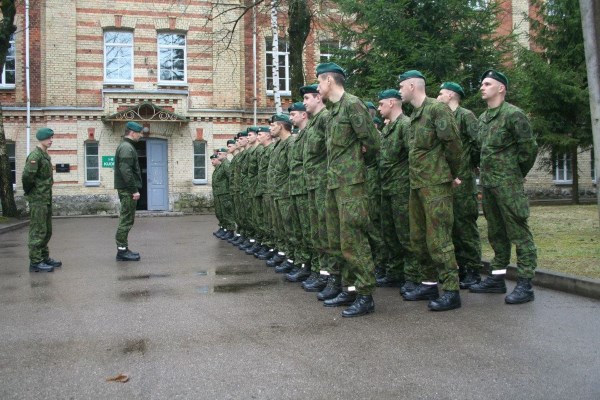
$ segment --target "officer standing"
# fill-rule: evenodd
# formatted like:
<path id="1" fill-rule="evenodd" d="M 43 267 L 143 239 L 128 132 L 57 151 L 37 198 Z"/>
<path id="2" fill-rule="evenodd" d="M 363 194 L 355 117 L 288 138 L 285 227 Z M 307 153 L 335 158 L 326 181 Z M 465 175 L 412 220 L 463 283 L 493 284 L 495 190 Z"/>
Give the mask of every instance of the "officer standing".
<path id="1" fill-rule="evenodd" d="M 117 148 L 115 153 L 114 186 L 117 190 L 121 206 L 119 219 L 119 223 L 116 234 L 117 253 L 116 258 L 117 261 L 140 261 L 140 254 L 132 251 L 128 248 L 128 235 L 134 223 L 136 206 L 140 196 L 139 191 L 142 187 L 141 170 L 139 164 L 137 152 L 134 145 L 139 141 L 142 135 L 142 125 L 134 122 L 128 122 L 126 125 L 125 134 L 123 139 Z"/>
<path id="2" fill-rule="evenodd" d="M 455 258 L 452 240 L 453 211 L 452 194 L 452 186 L 460 184 L 457 178 L 461 162 L 462 147 L 455 121 L 448 106 L 427 96 L 425 91 L 426 79 L 419 71 L 411 70 L 400 75 L 400 91 L 403 101 L 416 107 L 411 115 L 411 129 L 409 139 L 409 176 L 411 189 L 409 198 L 410 228 L 411 246 L 420 264 L 422 281 L 416 289 L 403 295 L 406 300 L 431 300 L 428 305 L 429 309 L 436 311 L 452 310 L 461 306 L 459 290 L 458 268 Z M 437 285 L 440 280 L 445 292 L 440 298 Z"/>
<path id="3" fill-rule="evenodd" d="M 507 304 L 519 304 L 534 300 L 534 293 L 531 283 L 537 264 L 537 250 L 528 224 L 529 210 L 528 200 L 523 187 L 525 177 L 534 164 L 538 148 L 529 120 L 522 110 L 505 101 L 509 81 L 503 73 L 493 70 L 487 70 L 481 77 L 481 91 L 483 100 L 487 101 L 488 109 L 479 117 L 479 132 L 481 143 L 481 173 L 480 178 L 483 189 L 483 210 L 488 223 L 488 239 L 494 251 L 494 257 L 491 263 L 492 274 L 483 281 L 470 287 L 470 291 L 476 293 L 506 293 L 505 277 L 507 264 L 509 264 L 512 244 L 516 245 L 518 281 L 514 291 L 504 298 Z"/>
<path id="4" fill-rule="evenodd" d="M 233 204 L 229 189 L 229 184 L 230 176 L 229 167 L 230 161 L 227 159 L 228 149 L 222 148 L 217 151 L 216 160 L 211 160 L 215 169 L 212 178 L 213 196 L 215 203 L 215 210 L 222 229 L 222 233 L 217 233 L 216 236 L 221 239 L 226 240 L 232 238 L 234 234 L 235 224 L 233 217 Z"/>
<path id="5" fill-rule="evenodd" d="M 36 138 L 39 142 L 36 147 L 27 157 L 22 177 L 23 189 L 30 208 L 29 245 L 30 272 L 52 272 L 55 268 L 63 266 L 61 261 L 50 259 L 48 244 L 52 235 L 52 197 L 53 171 L 50 157 L 47 151 L 52 146 L 54 131 L 49 128 L 40 128 L 36 134 Z"/>

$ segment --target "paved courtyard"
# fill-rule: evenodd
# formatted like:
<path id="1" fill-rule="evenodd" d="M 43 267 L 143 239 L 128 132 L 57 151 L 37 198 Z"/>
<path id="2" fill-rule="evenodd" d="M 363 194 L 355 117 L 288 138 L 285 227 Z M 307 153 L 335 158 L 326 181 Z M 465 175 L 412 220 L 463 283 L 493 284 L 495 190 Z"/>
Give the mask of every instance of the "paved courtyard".
<path id="1" fill-rule="evenodd" d="M 378 288 L 375 294 L 376 313 L 361 318 L 341 319 L 341 309 L 326 308 L 297 284 L 288 283 L 264 263 L 211 236 L 216 226 L 214 215 L 138 218 L 130 237 L 130 246 L 143 256 L 139 263 L 116 263 L 114 237 L 116 218 L 55 219 L 50 255 L 63 261 L 64 266 L 53 273 L 30 274 L 27 269 L 27 227 L 0 235 L 0 399 L 546 399 L 600 399 L 600 302 L 540 288 L 536 289 L 536 301 L 520 306 L 506 306 L 501 295 L 478 295 L 462 292 L 462 309 L 438 314 L 427 311 L 426 302 L 403 302 L 395 288 Z M 128 383 L 106 382 L 107 378 L 123 373 L 129 377 Z"/>

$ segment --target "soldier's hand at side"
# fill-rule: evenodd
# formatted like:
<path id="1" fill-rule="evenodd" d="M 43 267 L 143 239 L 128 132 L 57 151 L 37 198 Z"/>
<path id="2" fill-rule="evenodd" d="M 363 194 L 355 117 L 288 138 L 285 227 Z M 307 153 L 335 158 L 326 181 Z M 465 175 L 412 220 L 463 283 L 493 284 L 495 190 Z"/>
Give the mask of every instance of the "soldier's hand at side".
<path id="1" fill-rule="evenodd" d="M 462 183 L 462 182 L 459 178 L 455 178 L 452 182 L 452 187 L 455 188 L 461 185 Z"/>
<path id="2" fill-rule="evenodd" d="M 361 146 L 361 151 L 364 155 L 365 154 L 367 150 L 366 147 L 367 146 Z"/>
<path id="3" fill-rule="evenodd" d="M 135 193 L 134 192 L 132 196 L 133 200 L 139 200 L 140 196 L 140 193 L 138 192 Z"/>

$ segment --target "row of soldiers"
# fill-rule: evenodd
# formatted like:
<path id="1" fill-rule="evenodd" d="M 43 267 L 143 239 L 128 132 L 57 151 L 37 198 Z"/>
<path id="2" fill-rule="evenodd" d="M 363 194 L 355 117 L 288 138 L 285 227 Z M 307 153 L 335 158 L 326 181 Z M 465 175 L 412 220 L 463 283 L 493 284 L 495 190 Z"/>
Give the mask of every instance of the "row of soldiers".
<path id="1" fill-rule="evenodd" d="M 505 275 L 513 242 L 517 248 L 519 278 L 514 291 L 505 298 L 506 303 L 516 304 L 534 300 L 531 283 L 536 265 L 536 249 L 527 224 L 528 204 L 523 189 L 524 178 L 535 161 L 538 149 L 527 118 L 520 109 L 504 101 L 509 80 L 499 71 L 489 70 L 482 75 L 481 97 L 488 103 L 488 110 L 479 118 L 459 105 L 465 93 L 458 83 L 447 82 L 442 85 L 437 99 L 428 98 L 425 93 L 426 79 L 419 71 L 411 70 L 399 76 L 399 90 L 389 89 L 379 92 L 377 109 L 386 122 L 380 132 L 367 104 L 344 90 L 346 72 L 335 63 L 323 63 L 316 68 L 318 83 L 299 88 L 304 100 L 289 107 L 289 114 L 273 114 L 269 127 L 251 127 L 239 133 L 210 158 L 215 169 L 212 179 L 215 208 L 220 227 L 214 234 L 262 260 L 292 282 L 302 282 L 302 287 L 330 307 L 349 306 L 341 312 L 344 317 L 360 316 L 374 311 L 373 292 L 376 286 L 400 287 L 400 292 L 406 301 L 429 300 L 428 308 L 437 312 L 461 307 L 459 287 L 475 293 L 506 293 Z M 477 224 L 478 214 L 476 172 L 481 174 L 484 212 L 488 221 L 490 242 L 496 254 L 491 264 L 492 273 L 482 282 L 481 246 Z M 412 104 L 414 110 L 409 117 L 403 114 L 402 102 Z"/>

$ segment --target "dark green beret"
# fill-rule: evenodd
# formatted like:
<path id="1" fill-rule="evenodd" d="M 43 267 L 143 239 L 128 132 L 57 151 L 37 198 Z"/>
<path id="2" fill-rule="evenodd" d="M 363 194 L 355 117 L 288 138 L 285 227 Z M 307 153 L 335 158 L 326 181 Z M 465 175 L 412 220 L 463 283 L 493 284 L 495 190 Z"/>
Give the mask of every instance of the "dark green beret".
<path id="1" fill-rule="evenodd" d="M 248 127 L 247 130 L 249 132 L 259 132 L 259 127 L 257 126 L 250 126 L 252 127 Z"/>
<path id="2" fill-rule="evenodd" d="M 248 131 L 247 130 L 239 132 L 239 137 L 247 137 L 248 135 Z"/>
<path id="3" fill-rule="evenodd" d="M 310 93 L 314 93 L 318 94 L 318 84 L 310 84 L 312 85 L 302 86 L 299 90 L 301 95 L 303 96 L 306 94 Z"/>
<path id="4" fill-rule="evenodd" d="M 136 132 L 142 132 L 143 128 L 143 126 L 135 122 L 131 121 L 126 124 L 126 128 L 129 130 Z"/>
<path id="5" fill-rule="evenodd" d="M 507 77 L 502 73 L 492 69 L 489 69 L 482 74 L 480 81 L 482 81 L 486 78 L 491 78 L 503 84 L 506 88 L 508 91 L 508 84 L 509 82 Z"/>
<path id="6" fill-rule="evenodd" d="M 235 144 L 236 142 L 236 140 L 234 139 L 229 139 L 231 140 L 227 140 L 226 144 L 228 145 L 231 144 Z"/>
<path id="7" fill-rule="evenodd" d="M 316 69 L 316 73 L 317 77 L 321 74 L 326 73 L 336 73 L 340 74 L 346 78 L 346 74 L 344 70 L 338 65 L 334 63 L 328 62 L 330 63 L 322 63 L 318 65 Z"/>
<path id="8" fill-rule="evenodd" d="M 306 111 L 306 109 L 303 103 L 304 102 L 295 102 L 288 108 L 288 112 L 297 111 Z"/>
<path id="9" fill-rule="evenodd" d="M 36 134 L 36 137 L 38 141 L 42 141 L 47 139 L 53 136 L 54 134 L 53 130 L 49 128 L 42 128 L 38 130 Z"/>
<path id="10" fill-rule="evenodd" d="M 398 79 L 401 82 L 408 79 L 414 78 L 418 78 L 423 79 L 426 83 L 426 78 L 419 71 L 415 70 L 409 70 L 400 75 Z"/>
<path id="11" fill-rule="evenodd" d="M 394 98 L 401 100 L 402 99 L 401 95 L 399 91 L 395 89 L 388 89 L 382 91 L 378 93 L 378 99 L 381 100 L 387 99 Z"/>
<path id="12" fill-rule="evenodd" d="M 445 82 L 441 85 L 440 89 L 446 89 L 454 92 L 457 93 L 464 99 L 465 95 L 463 88 L 457 83 L 453 82 Z"/>
<path id="13" fill-rule="evenodd" d="M 373 102 L 369 101 L 368 101 L 366 102 L 365 103 L 365 104 L 369 110 L 370 109 L 377 110 L 377 109 Z"/>
<path id="14" fill-rule="evenodd" d="M 263 126 L 259 127 L 259 132 L 270 132 L 270 131 L 269 127 L 268 127 Z"/>
<path id="15" fill-rule="evenodd" d="M 209 157 L 211 159 L 217 159 L 217 155 L 214 154 Z"/>
<path id="16" fill-rule="evenodd" d="M 276 114 L 272 116 L 270 120 L 272 122 L 283 122 L 291 124 L 291 122 L 288 115 L 284 114 Z"/>
<path id="17" fill-rule="evenodd" d="M 218 152 L 224 153 L 228 152 L 228 149 L 226 148 L 221 148 L 217 150 L 219 151 Z"/>
<path id="18" fill-rule="evenodd" d="M 377 125 L 378 125 L 378 126 L 382 124 L 383 122 L 380 118 L 376 117 L 373 117 L 372 121 Z"/>

